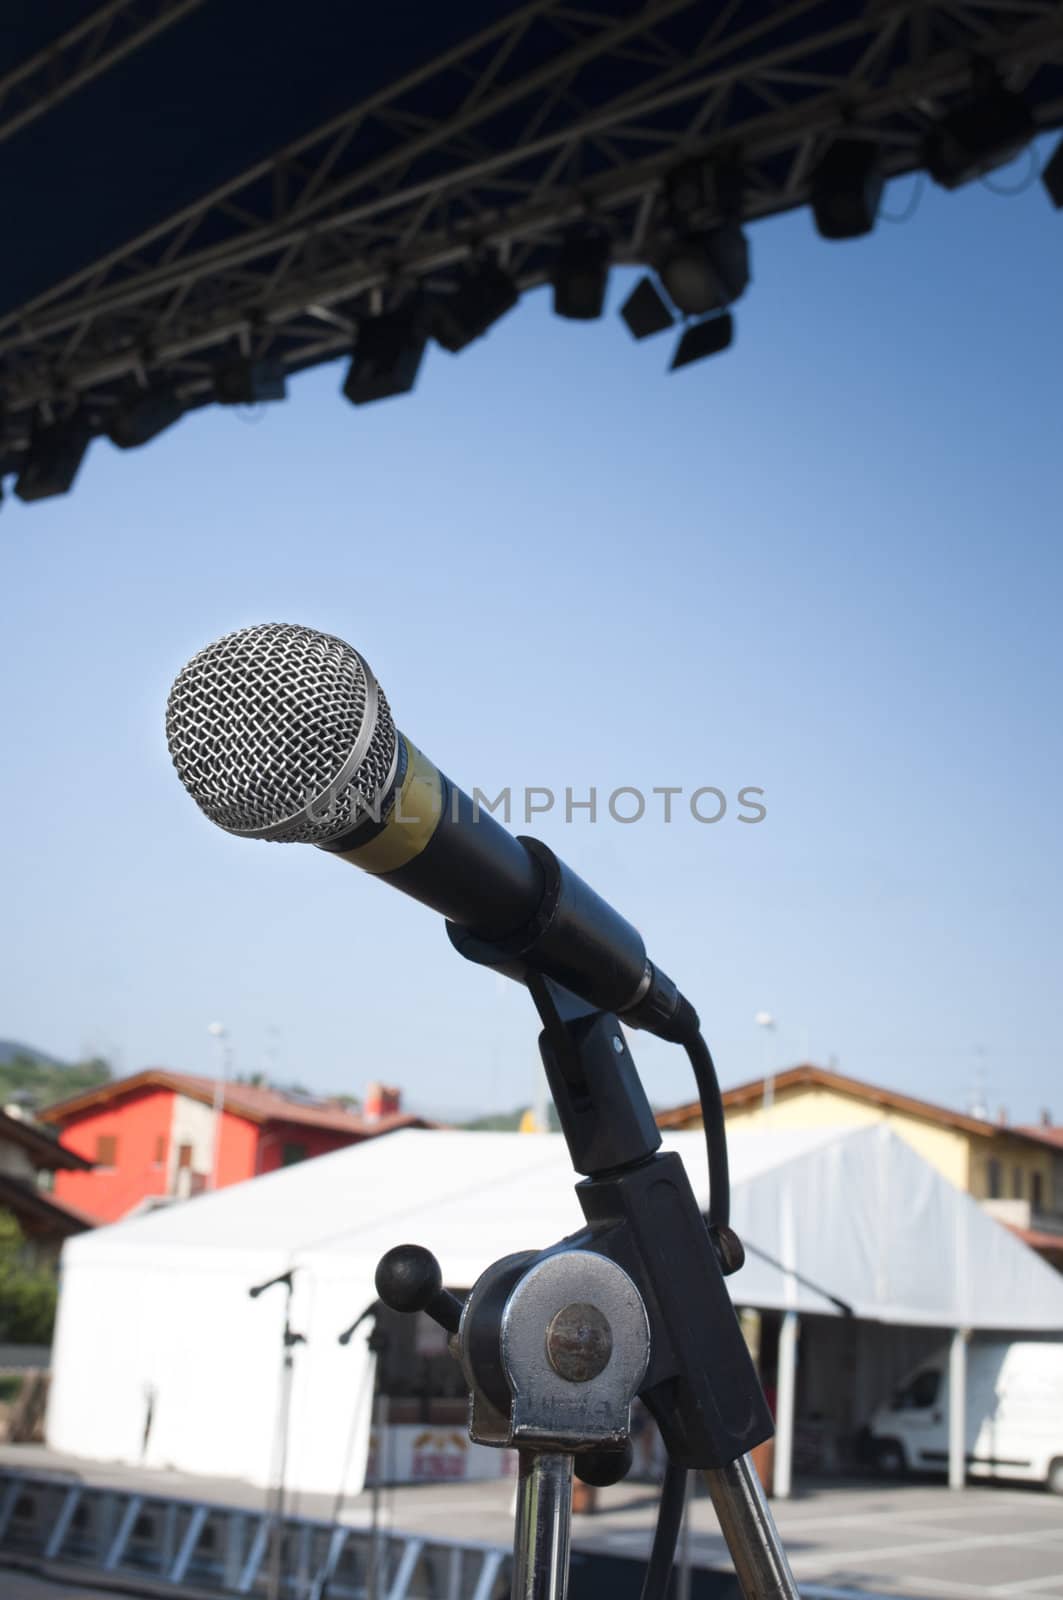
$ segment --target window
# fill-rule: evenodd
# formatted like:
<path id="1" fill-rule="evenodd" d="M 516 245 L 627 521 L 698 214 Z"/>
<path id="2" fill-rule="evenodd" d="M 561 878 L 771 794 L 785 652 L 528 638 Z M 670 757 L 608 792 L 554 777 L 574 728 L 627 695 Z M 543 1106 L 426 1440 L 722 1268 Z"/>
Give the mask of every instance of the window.
<path id="1" fill-rule="evenodd" d="M 97 1166 L 114 1168 L 117 1163 L 117 1138 L 113 1135 L 98 1135 L 96 1141 L 96 1150 L 95 1161 Z"/>
<path id="2" fill-rule="evenodd" d="M 1001 1199 L 1002 1178 L 1001 1163 L 997 1158 L 989 1157 L 986 1163 L 986 1183 L 987 1199 Z"/>
<path id="3" fill-rule="evenodd" d="M 1017 1199 L 1021 1199 L 1025 1198 L 1025 1174 L 1021 1166 L 1016 1165 L 1013 1169 L 1012 1178 L 1012 1186 L 1013 1198 Z"/>
<path id="4" fill-rule="evenodd" d="M 282 1147 L 281 1164 L 284 1168 L 298 1163 L 307 1158 L 307 1150 L 305 1145 L 293 1143 L 285 1143 Z"/>
<path id="5" fill-rule="evenodd" d="M 941 1375 L 938 1371 L 927 1370 L 918 1374 L 912 1382 L 909 1389 L 909 1401 L 911 1408 L 924 1409 L 933 1405 L 937 1399 L 941 1381 Z"/>
<path id="6" fill-rule="evenodd" d="M 164 1164 L 166 1153 L 166 1138 L 165 1134 L 160 1134 L 156 1136 L 154 1151 L 154 1165 L 159 1166 Z"/>
<path id="7" fill-rule="evenodd" d="M 891 1405 L 892 1411 L 900 1411 L 910 1409 L 926 1409 L 933 1405 L 937 1399 L 941 1381 L 941 1374 L 933 1370 L 926 1370 L 916 1375 L 907 1387 L 901 1389 L 895 1393 Z"/>
<path id="8" fill-rule="evenodd" d="M 1042 1212 L 1044 1208 L 1044 1187 L 1042 1174 L 1038 1172 L 1031 1176 L 1031 1204 L 1034 1212 Z"/>
<path id="9" fill-rule="evenodd" d="M 178 1166 L 179 1170 L 186 1170 L 191 1169 L 193 1158 L 193 1147 L 191 1143 L 183 1143 L 179 1145 L 178 1154 Z"/>

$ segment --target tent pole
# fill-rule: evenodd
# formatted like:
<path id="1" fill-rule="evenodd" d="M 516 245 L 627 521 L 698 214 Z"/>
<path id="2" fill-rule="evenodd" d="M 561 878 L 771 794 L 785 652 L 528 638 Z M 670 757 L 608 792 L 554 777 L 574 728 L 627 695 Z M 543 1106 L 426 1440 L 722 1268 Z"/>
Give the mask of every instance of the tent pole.
<path id="1" fill-rule="evenodd" d="M 967 1342 L 970 1330 L 956 1328 L 952 1335 L 949 1364 L 948 1415 L 948 1483 L 951 1490 L 961 1490 L 965 1487 L 966 1471 L 966 1397 Z"/>
<path id="2" fill-rule="evenodd" d="M 774 1466 L 774 1496 L 779 1499 L 787 1499 L 791 1495 L 797 1353 L 799 1319 L 796 1311 L 788 1310 L 783 1314 L 779 1335 L 776 1412 L 776 1436 Z"/>

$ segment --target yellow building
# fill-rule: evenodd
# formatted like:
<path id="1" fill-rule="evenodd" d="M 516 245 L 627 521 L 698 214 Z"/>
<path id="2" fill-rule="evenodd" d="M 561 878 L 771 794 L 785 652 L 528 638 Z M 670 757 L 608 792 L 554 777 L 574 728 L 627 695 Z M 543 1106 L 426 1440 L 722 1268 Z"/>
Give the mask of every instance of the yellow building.
<path id="1" fill-rule="evenodd" d="M 1063 1130 L 1051 1127 L 1017 1127 L 965 1114 L 808 1064 L 722 1092 L 728 1132 L 756 1131 L 767 1128 L 801 1128 L 885 1122 L 956 1186 L 966 1191 L 1052 1263 L 1063 1270 Z M 657 1114 L 661 1128 L 683 1129 L 701 1126 L 700 1107 L 696 1102 Z"/>

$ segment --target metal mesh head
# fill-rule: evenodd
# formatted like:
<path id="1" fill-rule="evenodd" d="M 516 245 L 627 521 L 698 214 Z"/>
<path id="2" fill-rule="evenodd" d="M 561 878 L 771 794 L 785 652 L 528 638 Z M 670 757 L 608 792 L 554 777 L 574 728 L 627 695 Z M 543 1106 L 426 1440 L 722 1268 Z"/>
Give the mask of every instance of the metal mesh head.
<path id="1" fill-rule="evenodd" d="M 231 833 L 281 842 L 326 843 L 390 809 L 388 789 L 396 767 L 397 737 L 387 703 L 367 664 L 352 647 L 336 637 L 295 625 L 265 624 L 231 633 L 197 653 L 178 675 L 168 700 L 166 726 L 168 747 L 181 782 L 210 820 Z"/>

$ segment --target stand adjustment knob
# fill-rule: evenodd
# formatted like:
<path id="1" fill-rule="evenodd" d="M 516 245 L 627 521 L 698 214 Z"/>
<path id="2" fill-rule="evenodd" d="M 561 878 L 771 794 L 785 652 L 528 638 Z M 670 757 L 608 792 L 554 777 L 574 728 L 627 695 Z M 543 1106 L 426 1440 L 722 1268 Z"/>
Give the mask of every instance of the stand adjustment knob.
<path id="1" fill-rule="evenodd" d="M 375 1280 L 377 1292 L 383 1303 L 396 1312 L 411 1313 L 423 1310 L 449 1334 L 457 1333 L 463 1302 L 443 1287 L 441 1268 L 435 1256 L 425 1248 L 410 1243 L 392 1248 L 381 1258 L 376 1271 Z"/>

